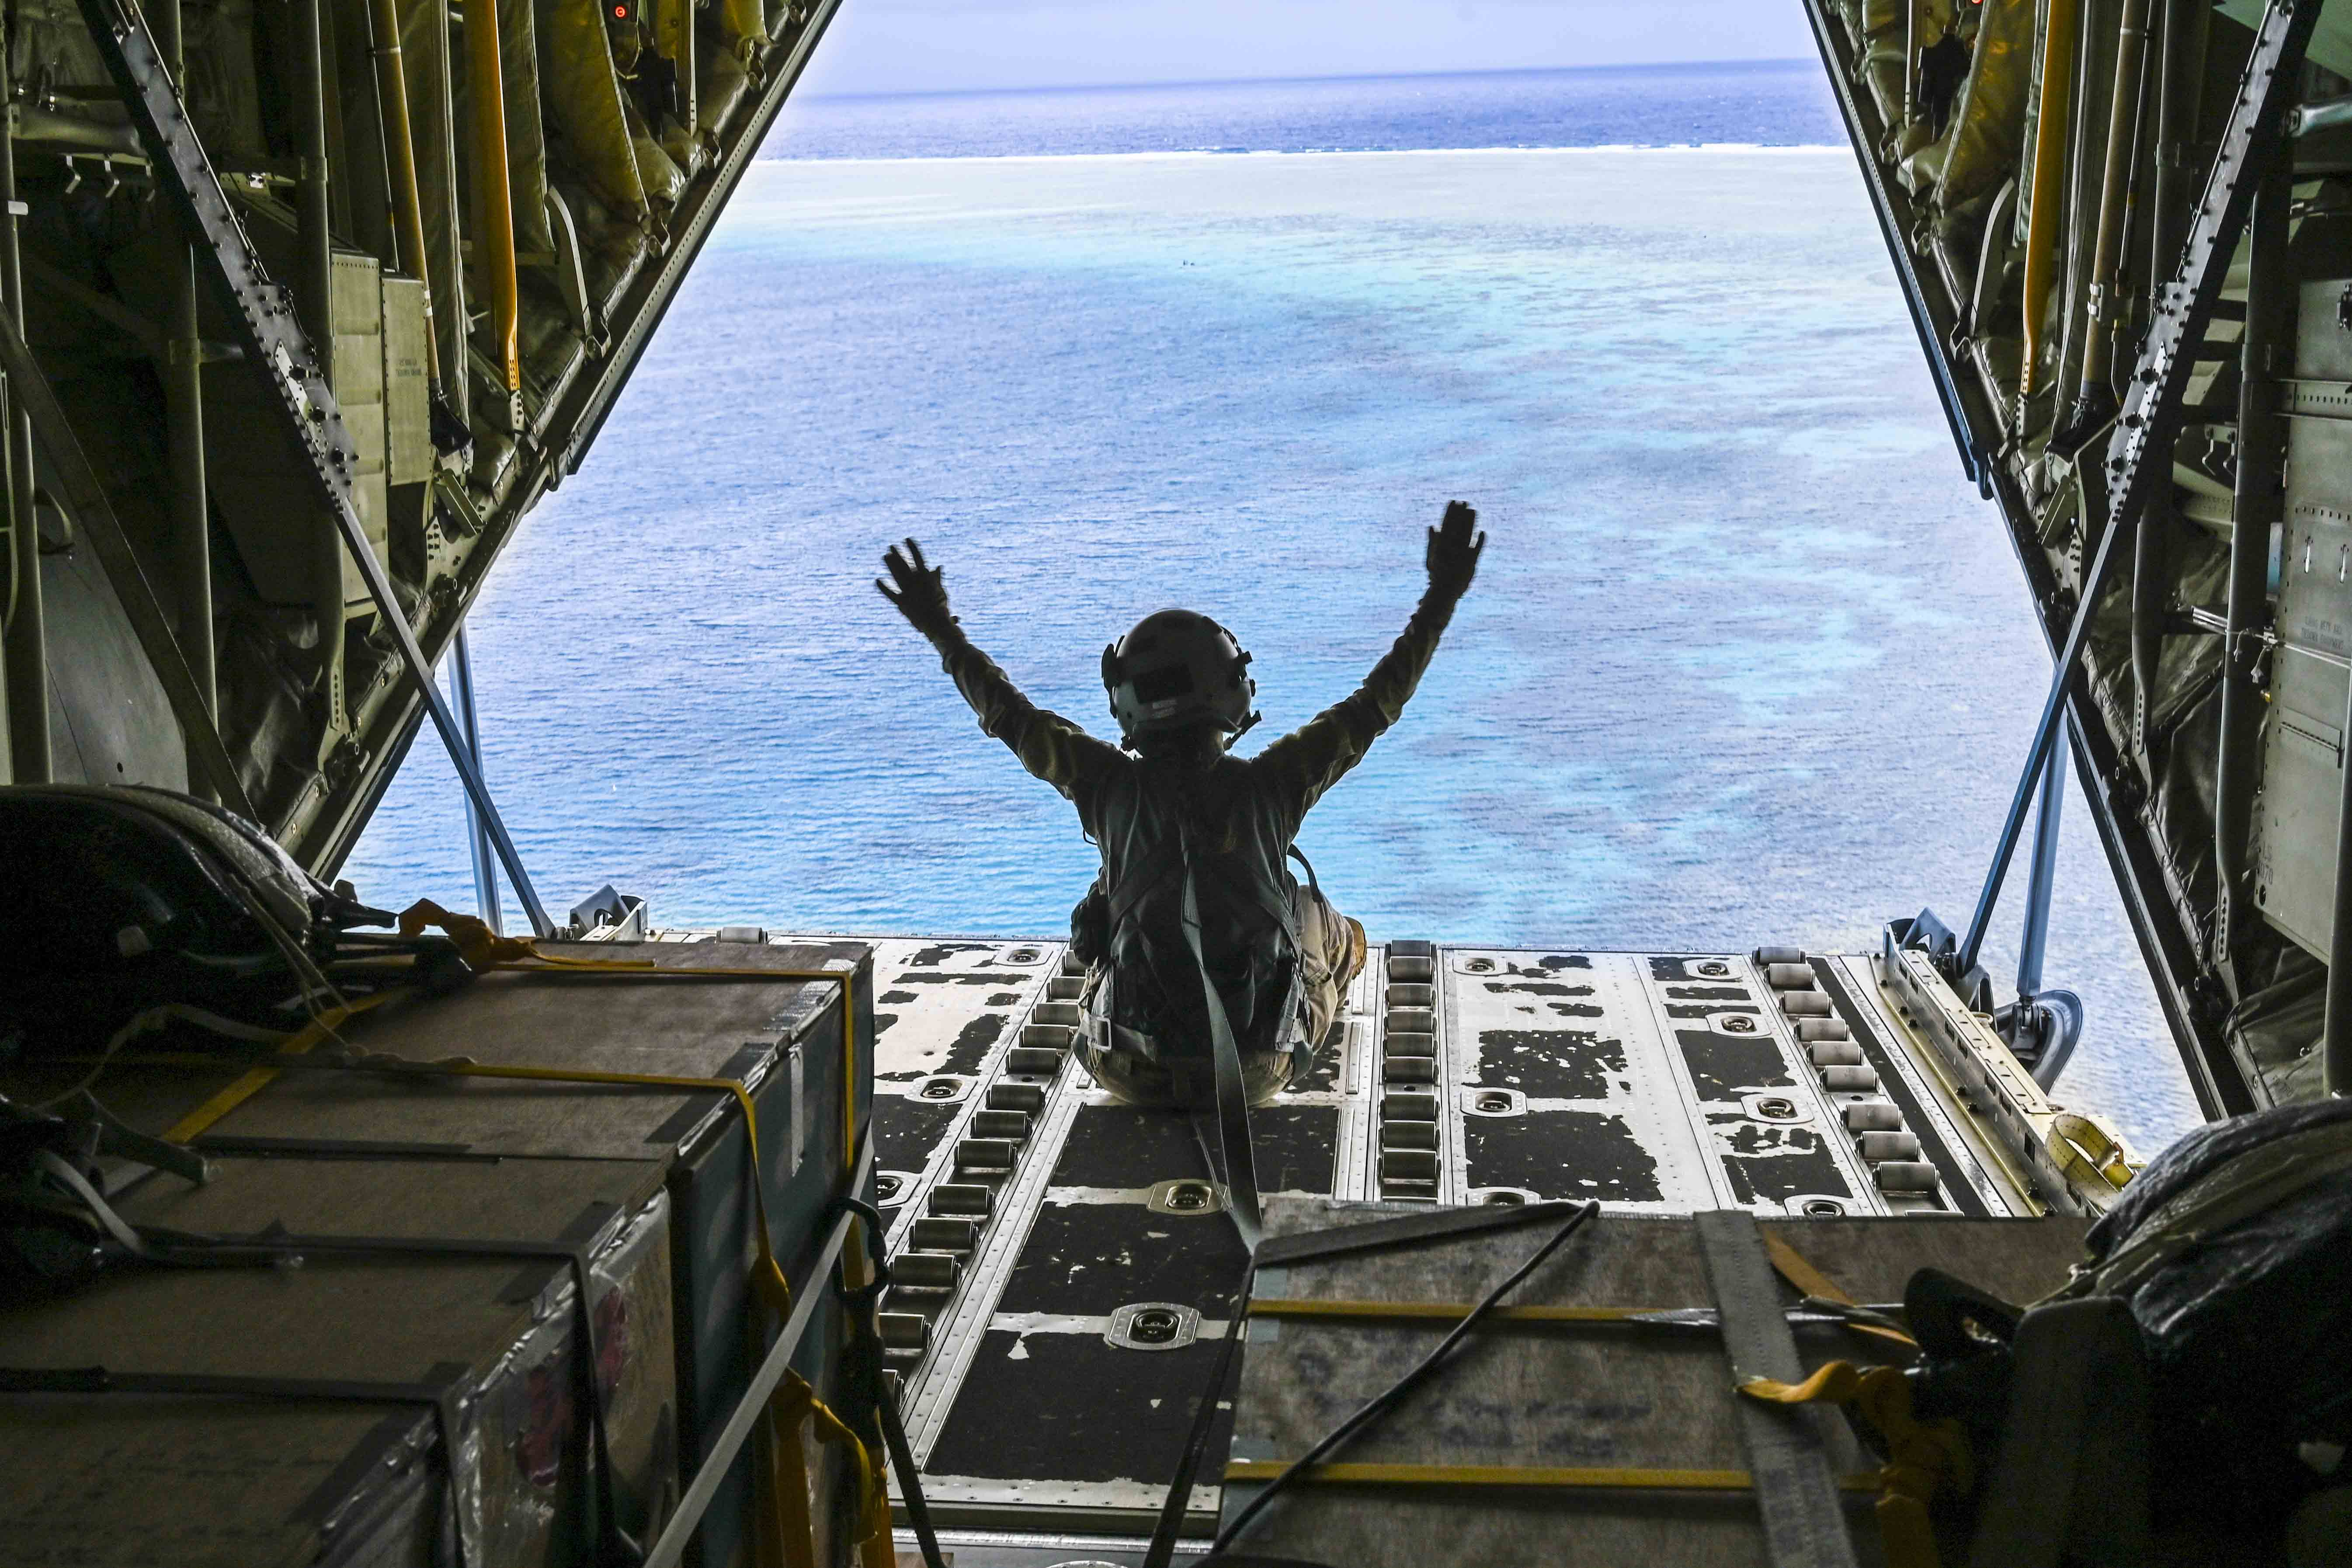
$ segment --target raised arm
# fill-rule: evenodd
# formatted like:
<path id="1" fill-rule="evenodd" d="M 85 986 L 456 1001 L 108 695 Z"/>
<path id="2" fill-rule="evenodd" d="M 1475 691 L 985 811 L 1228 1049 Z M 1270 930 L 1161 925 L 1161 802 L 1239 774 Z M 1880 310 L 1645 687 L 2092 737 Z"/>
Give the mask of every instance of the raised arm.
<path id="1" fill-rule="evenodd" d="M 1124 761 L 1119 750 L 1087 733 L 1079 725 L 1029 702 L 999 667 L 968 639 L 950 609 L 941 569 L 929 564 L 914 539 L 888 550 L 884 559 L 893 582 L 877 581 L 877 586 L 941 656 L 943 667 L 978 718 L 981 730 L 1006 744 L 1027 770 L 1086 808 L 1097 783 Z"/>
<path id="2" fill-rule="evenodd" d="M 1459 500 L 1449 502 L 1440 526 L 1429 530 L 1425 559 L 1429 585 L 1403 631 L 1356 692 L 1272 744 L 1255 762 L 1293 807 L 1292 831 L 1318 798 L 1361 759 L 1375 740 L 1394 723 L 1413 694 L 1457 603 L 1473 580 L 1486 536 L 1475 531 L 1476 511 Z"/>

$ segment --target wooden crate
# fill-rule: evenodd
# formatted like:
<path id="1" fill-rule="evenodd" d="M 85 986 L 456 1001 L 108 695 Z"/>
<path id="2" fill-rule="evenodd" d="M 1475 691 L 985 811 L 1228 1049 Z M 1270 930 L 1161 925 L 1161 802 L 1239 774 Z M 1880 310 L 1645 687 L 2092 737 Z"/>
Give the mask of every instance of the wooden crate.
<path id="1" fill-rule="evenodd" d="M 362 1221 L 397 1220 L 412 1191 L 465 1191 L 501 1172 L 514 1200 L 557 1236 L 597 1196 L 556 1180 L 561 1171 L 638 1172 L 667 1210 L 664 1317 L 674 1354 L 666 1384 L 676 1486 L 689 1481 L 763 1353 L 770 1325 L 748 1300 L 753 1243 L 744 1122 L 730 1094 L 702 1090 L 296 1070 L 283 1073 L 195 1135 L 194 1145 L 237 1169 L 346 1171 L 317 1229 L 352 1235 Z M 845 1059 L 843 988 L 822 981 L 656 981 L 499 970 L 450 998 L 406 997 L 344 1023 L 337 1034 L 357 1050 L 427 1060 L 459 1056 L 488 1064 L 724 1079 L 743 1083 L 754 1100 L 772 1246 L 796 1290 L 824 1288 L 809 1275 L 850 1154 L 869 1124 L 872 1036 L 871 950 L 855 942 L 795 947 L 701 943 L 543 945 L 543 951 L 602 959 L 646 958 L 665 968 L 851 969 L 855 1059 Z M 163 1133 L 243 1075 L 236 1064 L 160 1067 L 131 1062 L 109 1069 L 95 1090 L 113 1112 L 142 1131 Z M 393 1311 L 350 1281 L 383 1273 L 375 1264 L 311 1265 L 310 1279 L 346 1281 L 316 1317 L 366 1346 L 413 1319 L 437 1333 L 472 1310 L 435 1297 Z M 696 1557 L 715 1568 L 742 1561 L 749 1546 L 751 1455 L 739 1456 L 698 1540 Z M 416 1439 L 413 1419 L 397 1439 L 368 1437 L 384 1412 L 369 1414 L 349 1443 L 351 1414 L 306 1406 L 287 1412 L 257 1407 L 249 1419 L 341 1458 L 360 1442 Z M 847 1404 L 838 1372 L 845 1332 L 841 1312 L 822 1309 L 794 1363 L 832 1404 Z M 226 1201 L 151 1176 L 127 1202 L 143 1222 L 229 1230 L 172 1216 L 192 1203 Z M 422 1278 L 444 1279 L 453 1302 L 496 1295 L 518 1272 L 514 1262 L 424 1266 Z M 821 1451 L 822 1529 L 837 1537 L 847 1481 L 832 1449 Z M 57 1091 L 62 1068 L 27 1066 L 0 1071 L 0 1092 L 33 1100 Z M 29 1329 L 0 1320 L 0 1365 L 51 1365 Z M 178 1310 L 143 1297 L 116 1320 L 121 1330 Z M 63 1321 L 94 1322 L 95 1292 L 62 1302 Z M 216 1303 L 208 1321 L 224 1331 L 237 1313 Z M 268 1553 L 240 1546 L 224 1561 L 268 1561 Z M 32 1405 L 0 1401 L 0 1423 Z M 641 1501 L 657 1510 L 658 1484 Z"/>
<path id="2" fill-rule="evenodd" d="M 317 1251 L 294 1265 L 186 1269 L 122 1268 L 78 1293 L 0 1310 L 0 1342 L 10 1367 L 257 1379 L 256 1397 L 222 1399 L 120 1394 L 23 1395 L 0 1402 L 0 1533 L 12 1562 L 45 1563 L 430 1562 L 444 1533 L 463 1531 L 467 1564 L 545 1565 L 582 1561 L 588 1542 L 587 1418 L 575 1272 L 565 1261 L 528 1256 L 358 1257 Z M 634 1535 L 654 1524 L 677 1494 L 677 1438 L 668 1202 L 658 1161 L 476 1163 L 226 1159 L 207 1186 L 152 1184 L 121 1205 L 133 1222 L 216 1234 L 256 1235 L 276 1225 L 297 1234 L 415 1241 L 560 1244 L 586 1247 L 617 1519 Z M 451 1386 L 457 1488 L 434 1407 L 411 1397 L 325 1401 L 267 1394 L 279 1381 Z"/>
<path id="3" fill-rule="evenodd" d="M 1339 1456 L 1347 1463 L 1576 1468 L 1745 1469 L 1729 1365 L 1718 1334 L 1622 1325 L 1495 1325 L 1485 1326 L 1444 1372 Z M 1412 1568 L 1433 1562 L 1574 1563 L 1582 1568 L 1764 1568 L 1767 1559 L 1755 1500 L 1746 1492 L 1318 1484 L 1290 1487 L 1236 1545 L 1249 1552 L 1322 1562 Z M 1232 1459 L 1291 1460 L 1417 1363 L 1448 1331 L 1444 1322 L 1253 1318 L 1234 1415 Z M 1934 1265 L 2018 1301 L 2054 1289 L 2081 1252 L 2082 1220 L 1965 1220 L 1941 1215 L 1761 1222 L 1859 1301 L 1895 1301 L 1916 1268 Z M 1590 1222 L 1507 1299 L 1516 1304 L 1668 1308 L 1714 1305 L 1693 1222 L 1684 1217 L 1601 1217 Z M 1549 1238 L 1552 1226 L 1539 1225 L 1259 1270 L 1255 1298 L 1440 1302 L 1475 1302 Z M 1276 1197 L 1268 1205 L 1270 1237 L 1428 1211 Z M 1799 1355 L 1808 1370 L 1832 1359 L 1881 1364 L 1893 1346 L 1841 1328 L 1798 1329 Z M 1877 1468 L 1841 1419 L 1813 1411 L 1836 1475 L 1860 1475 Z M 1847 1492 L 1846 1518 L 1863 1563 L 1879 1561 L 1870 1491 Z M 1229 1521 L 1260 1486 L 1229 1478 L 1223 1507 Z"/>

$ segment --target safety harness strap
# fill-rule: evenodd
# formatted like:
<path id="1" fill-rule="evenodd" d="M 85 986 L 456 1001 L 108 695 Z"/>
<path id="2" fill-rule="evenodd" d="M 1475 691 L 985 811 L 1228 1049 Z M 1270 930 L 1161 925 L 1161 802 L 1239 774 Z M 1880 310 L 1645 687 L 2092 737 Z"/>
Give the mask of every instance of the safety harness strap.
<path id="1" fill-rule="evenodd" d="M 1189 835 L 1179 839 L 1185 856 L 1181 924 L 1188 947 L 1198 968 L 1212 1038 L 1215 1086 L 1214 1140 L 1202 1139 L 1214 1175 L 1223 1187 L 1228 1209 L 1245 1247 L 1254 1253 L 1264 1235 L 1261 1205 L 1254 1162 L 1246 1087 L 1238 1047 L 1223 1000 L 1207 964 L 1201 933 L 1196 877 L 1190 855 Z M 1196 1136 L 1202 1126 L 1201 1113 L 1194 1112 Z"/>

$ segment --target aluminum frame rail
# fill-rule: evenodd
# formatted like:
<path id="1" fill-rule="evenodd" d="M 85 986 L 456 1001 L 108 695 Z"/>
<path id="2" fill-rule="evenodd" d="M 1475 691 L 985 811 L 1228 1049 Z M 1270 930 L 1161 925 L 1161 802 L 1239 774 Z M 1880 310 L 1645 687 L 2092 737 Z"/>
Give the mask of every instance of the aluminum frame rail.
<path id="1" fill-rule="evenodd" d="M 383 624 L 388 628 L 537 935 L 551 934 L 551 926 L 451 711 L 357 512 L 352 487 L 357 453 L 315 350 L 283 289 L 272 283 L 230 205 L 142 16 L 120 0 L 79 0 L 81 14 L 139 132 L 159 184 L 170 193 L 198 258 L 198 268 L 215 285 L 249 363 L 271 392 L 283 428 L 308 460 L 303 467 L 362 575 Z"/>
<path id="2" fill-rule="evenodd" d="M 2136 768 L 2119 753 L 2083 682 L 2075 681 L 2065 691 L 2068 733 L 2084 794 L 2166 1018 L 2202 1112 L 2208 1119 L 2251 1110 L 2258 1105 L 2250 1068 L 2231 1050 L 2218 1029 L 2225 999 L 2203 967 L 2201 935 L 2186 924 L 2167 894 L 2161 857 L 2142 816 Z M 1907 194 L 1891 186 L 1872 153 L 1884 132 L 1870 106 L 1857 99 L 1824 0 L 1803 0 L 1892 262 L 1920 336 L 1948 418 L 1961 429 L 1999 431 L 2001 422 L 1986 392 L 1969 380 L 1955 384 L 1943 341 L 1931 329 L 1953 332 L 1958 321 L 1951 304 L 1926 287 L 1904 237 L 1913 212 Z M 1988 459 L 1972 477 L 2000 507 L 2053 658 L 2063 652 L 2072 605 L 2039 542 L 2034 512 L 2004 461 Z M 2222 145 L 2246 147 L 2252 123 L 2242 91 Z M 2282 41 L 2271 23 L 2293 20 L 2292 7 L 2274 6 L 2259 36 L 2253 59 L 2260 63 L 2264 44 Z M 2147 384 L 2136 381 L 2127 418 L 2146 404 Z M 2285 76 L 2274 54 L 2267 86 Z M 2306 39 L 2313 16 L 2301 22 Z M 2198 221 L 2210 226 L 2210 209 Z"/>

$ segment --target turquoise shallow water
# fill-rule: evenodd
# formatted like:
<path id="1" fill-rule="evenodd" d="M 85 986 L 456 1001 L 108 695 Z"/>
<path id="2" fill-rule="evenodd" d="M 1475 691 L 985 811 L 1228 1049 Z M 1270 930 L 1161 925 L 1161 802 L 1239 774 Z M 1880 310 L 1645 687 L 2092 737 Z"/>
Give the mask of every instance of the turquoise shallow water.
<path id="1" fill-rule="evenodd" d="M 932 658 L 868 585 L 885 542 L 912 532 L 944 563 L 965 627 L 1040 700 L 1108 731 L 1095 670 L 1101 646 L 1145 611 L 1181 601 L 1224 619 L 1257 655 L 1266 739 L 1347 693 L 1402 625 L 1420 587 L 1420 532 L 1451 495 L 1479 504 L 1494 537 L 1484 569 L 1406 719 L 1313 815 L 1303 841 L 1332 894 L 1381 937 L 1627 947 L 1869 946 L 1882 920 L 1927 905 L 1965 915 L 2048 670 L 1997 515 L 1961 478 L 1849 155 L 1843 150 L 1421 152 L 761 163 L 752 173 L 583 471 L 529 521 L 476 611 L 473 632 L 491 777 L 547 900 L 561 908 L 607 879 L 647 897 L 663 923 L 754 921 L 780 929 L 1054 933 L 1093 868 L 1067 806 L 979 732 Z M 2064 1094 L 2111 1114 L 2151 1150 L 2195 1118 L 2078 796 L 2062 867 L 2049 977 L 2085 994 L 2093 1023 Z M 371 898 L 469 898 L 456 784 L 427 738 L 420 742 L 347 870 Z"/>

